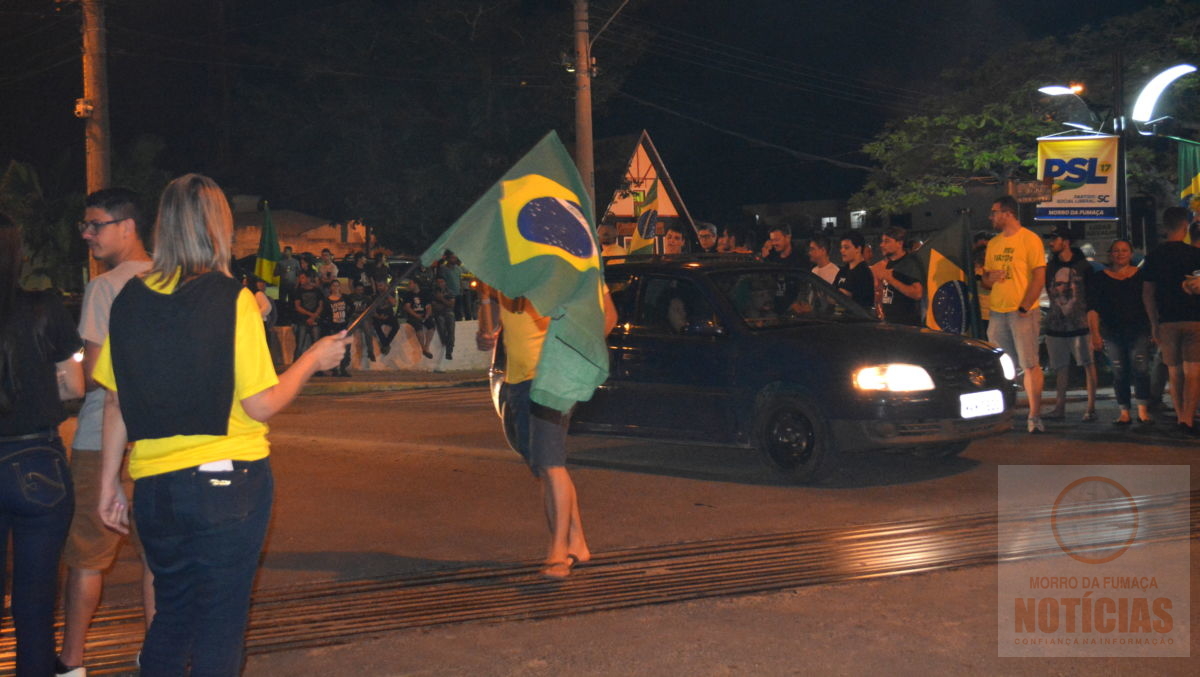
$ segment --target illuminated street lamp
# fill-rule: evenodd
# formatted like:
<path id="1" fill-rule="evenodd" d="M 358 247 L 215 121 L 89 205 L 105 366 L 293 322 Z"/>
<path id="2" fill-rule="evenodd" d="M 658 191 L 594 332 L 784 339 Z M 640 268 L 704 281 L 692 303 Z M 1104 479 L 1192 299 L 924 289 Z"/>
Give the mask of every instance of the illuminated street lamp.
<path id="1" fill-rule="evenodd" d="M 1126 146 L 1127 142 L 1126 135 L 1127 123 L 1123 108 L 1123 90 L 1121 78 L 1121 59 L 1119 53 L 1114 57 L 1114 101 L 1109 118 L 1112 122 L 1113 132 L 1118 138 L 1117 157 L 1117 212 L 1119 237 L 1128 238 L 1130 233 L 1127 180 Z M 1165 89 L 1178 78 L 1196 71 L 1196 67 L 1189 64 L 1180 64 L 1160 72 L 1145 85 L 1138 95 L 1131 118 L 1138 124 L 1138 132 L 1142 135 L 1154 135 L 1154 125 L 1166 118 L 1153 119 L 1154 108 Z M 1076 122 L 1063 122 L 1064 125 L 1090 132 L 1099 132 L 1104 124 L 1096 114 L 1096 107 L 1081 96 L 1083 89 L 1081 85 L 1073 84 L 1069 86 L 1052 85 L 1039 88 L 1039 92 L 1051 96 L 1074 96 L 1086 106 L 1094 121 L 1100 122 L 1097 128 Z M 1144 131 L 1142 125 L 1150 127 L 1150 131 Z"/>
<path id="2" fill-rule="evenodd" d="M 1136 122 L 1149 126 L 1151 131 L 1144 131 L 1139 125 L 1139 133 L 1143 135 L 1153 135 L 1153 126 L 1167 117 L 1153 118 L 1154 110 L 1159 98 L 1168 86 L 1179 78 L 1197 70 L 1195 66 L 1188 64 L 1179 64 L 1163 71 L 1153 78 L 1142 90 L 1135 103 L 1131 117 Z"/>

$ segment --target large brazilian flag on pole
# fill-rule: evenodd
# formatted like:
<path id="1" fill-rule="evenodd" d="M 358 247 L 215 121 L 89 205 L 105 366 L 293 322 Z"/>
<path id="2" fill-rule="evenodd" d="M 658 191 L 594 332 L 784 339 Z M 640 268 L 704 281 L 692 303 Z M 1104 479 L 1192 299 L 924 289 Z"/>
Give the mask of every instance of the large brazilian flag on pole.
<path id="1" fill-rule="evenodd" d="M 978 298 L 974 283 L 974 270 L 971 256 L 970 235 L 965 217 L 946 227 L 928 239 L 916 255 L 923 265 L 926 273 L 924 283 L 928 300 L 925 323 L 928 328 L 951 333 L 980 336 Z"/>
<path id="2" fill-rule="evenodd" d="M 539 313 L 551 319 L 531 390 L 531 399 L 546 407 L 567 412 L 577 401 L 586 401 L 608 376 L 608 357 L 604 334 L 604 290 L 592 203 L 573 162 L 555 132 L 550 132 L 457 220 L 421 257 L 423 265 L 429 265 L 450 248 L 479 279 L 511 298 L 525 297 Z"/>

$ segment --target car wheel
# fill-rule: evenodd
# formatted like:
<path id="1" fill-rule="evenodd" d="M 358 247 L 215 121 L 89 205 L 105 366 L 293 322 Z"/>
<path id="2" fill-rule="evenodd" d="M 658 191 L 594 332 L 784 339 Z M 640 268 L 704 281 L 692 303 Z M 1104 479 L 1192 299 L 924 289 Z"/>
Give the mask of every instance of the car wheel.
<path id="1" fill-rule="evenodd" d="M 815 408 L 797 397 L 777 397 L 770 401 L 760 414 L 756 437 L 757 447 L 764 459 L 771 467 L 788 475 L 800 482 L 811 482 L 821 480 L 831 464 L 833 447 L 825 420 Z"/>
<path id="2" fill-rule="evenodd" d="M 923 446 L 915 449 L 915 455 L 924 458 L 951 458 L 957 456 L 966 450 L 969 446 L 971 442 L 968 440 L 964 441 L 950 442 Z"/>

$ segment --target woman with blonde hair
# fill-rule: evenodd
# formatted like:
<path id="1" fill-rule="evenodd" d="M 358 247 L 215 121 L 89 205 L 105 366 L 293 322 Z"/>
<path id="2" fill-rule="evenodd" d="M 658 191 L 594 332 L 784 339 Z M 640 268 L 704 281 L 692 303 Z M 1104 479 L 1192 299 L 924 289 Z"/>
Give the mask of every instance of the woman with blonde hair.
<path id="1" fill-rule="evenodd" d="M 5 471 L 0 474 L 0 590 L 4 589 L 7 547 L 11 533 L 13 586 L 10 607 L 16 630 L 16 676 L 42 677 L 55 673 L 54 617 L 59 559 L 73 514 L 74 493 L 64 449 L 57 428 L 66 416 L 60 400 L 83 397 L 83 369 L 73 356 L 83 345 L 71 318 L 54 292 L 27 292 L 17 285 L 21 267 L 22 237 L 17 225 L 0 213 L 0 463 Z"/>
<path id="2" fill-rule="evenodd" d="M 236 675 L 240 673 L 250 594 L 270 515 L 273 491 L 266 421 L 293 400 L 312 373 L 337 365 L 349 340 L 341 334 L 319 340 L 284 373 L 276 377 L 256 300 L 229 273 L 232 218 L 226 197 L 210 178 L 190 173 L 171 182 L 161 194 L 152 266 L 144 277 L 131 280 L 113 302 L 110 331 L 94 369 L 94 379 L 107 389 L 104 416 L 100 511 L 106 525 L 123 533 L 129 529 L 129 506 L 118 477 L 126 442 L 133 442 L 128 469 L 135 482 L 133 512 L 148 564 L 155 575 L 156 614 L 147 633 L 141 656 L 141 675 L 202 675 Z"/>

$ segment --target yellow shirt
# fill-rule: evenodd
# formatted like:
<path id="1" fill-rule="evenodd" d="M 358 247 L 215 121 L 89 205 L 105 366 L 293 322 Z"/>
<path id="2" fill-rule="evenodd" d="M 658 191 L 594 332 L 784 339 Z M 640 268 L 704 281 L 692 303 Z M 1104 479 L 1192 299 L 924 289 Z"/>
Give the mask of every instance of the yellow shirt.
<path id="1" fill-rule="evenodd" d="M 497 292 L 503 330 L 502 337 L 507 358 L 504 382 L 513 384 L 531 380 L 535 377 L 540 354 L 551 318 L 540 315 L 530 302 L 524 299 L 512 299 Z"/>
<path id="2" fill-rule="evenodd" d="M 269 456 L 268 425 L 251 418 L 240 405 L 242 400 L 276 385 L 278 381 L 266 343 L 264 327 L 255 297 L 248 289 L 242 289 L 237 298 L 235 338 L 234 393 L 227 435 L 181 435 L 164 438 L 138 440 L 133 445 L 129 466 L 130 475 L 135 479 L 175 471 L 225 459 L 253 461 Z M 93 372 L 94 380 L 107 389 L 117 391 L 110 349 L 110 339 L 106 337 Z M 173 293 L 177 285 L 177 276 L 164 280 L 159 276 L 145 279 L 147 287 L 156 292 L 167 294 Z"/>
<path id="3" fill-rule="evenodd" d="M 1026 228 L 1022 227 L 1011 236 L 1000 234 L 992 238 L 987 244 L 984 266 L 985 271 L 1001 270 L 1005 272 L 1005 279 L 993 284 L 989 298 L 991 312 L 1002 313 L 1017 311 L 1024 297 L 1032 278 L 1033 270 L 1046 267 L 1045 247 L 1041 237 Z"/>

